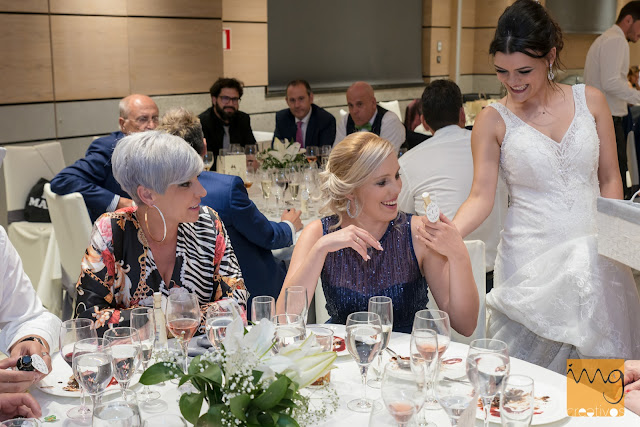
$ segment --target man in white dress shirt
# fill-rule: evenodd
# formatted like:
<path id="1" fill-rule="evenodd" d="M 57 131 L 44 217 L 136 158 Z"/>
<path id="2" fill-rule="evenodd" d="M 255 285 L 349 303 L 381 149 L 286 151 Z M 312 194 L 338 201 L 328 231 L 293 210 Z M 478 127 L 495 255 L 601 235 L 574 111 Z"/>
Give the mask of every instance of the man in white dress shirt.
<path id="1" fill-rule="evenodd" d="M 461 91 L 454 81 L 446 80 L 435 80 L 426 87 L 422 95 L 422 123 L 424 128 L 432 132 L 433 136 L 410 150 L 399 159 L 401 177 L 403 184 L 398 200 L 398 209 L 405 212 L 425 215 L 425 208 L 421 194 L 428 191 L 441 210 L 448 218 L 453 218 L 460 206 L 468 197 L 473 179 L 473 161 L 470 142 L 471 132 L 464 128 L 465 120 Z M 482 240 L 485 244 L 485 250 L 487 279 L 487 293 L 492 289 L 494 266 L 503 218 L 506 212 L 506 190 L 500 179 L 491 215 L 474 232 L 467 236 L 466 240 Z"/>
<path id="2" fill-rule="evenodd" d="M 399 150 L 401 145 L 405 142 L 406 136 L 406 131 L 404 126 L 396 114 L 378 106 L 373 89 L 367 82 L 355 82 L 349 88 L 346 95 L 349 113 L 342 118 L 336 129 L 336 136 L 334 145 L 341 141 L 349 134 L 360 131 L 367 131 L 372 132 L 389 141 Z"/>
<path id="3" fill-rule="evenodd" d="M 630 87 L 627 81 L 627 75 L 629 68 L 629 47 L 628 42 L 637 42 L 640 37 L 640 1 L 631 1 L 622 8 L 615 24 L 596 39 L 591 46 L 587 54 L 584 71 L 584 79 L 586 84 L 597 88 L 605 94 L 613 119 L 617 146 L 618 160 L 625 196 L 629 196 L 626 184 L 627 159 L 626 150 L 626 141 L 622 121 L 623 117 L 628 114 L 627 104 L 640 104 L 640 91 Z"/>

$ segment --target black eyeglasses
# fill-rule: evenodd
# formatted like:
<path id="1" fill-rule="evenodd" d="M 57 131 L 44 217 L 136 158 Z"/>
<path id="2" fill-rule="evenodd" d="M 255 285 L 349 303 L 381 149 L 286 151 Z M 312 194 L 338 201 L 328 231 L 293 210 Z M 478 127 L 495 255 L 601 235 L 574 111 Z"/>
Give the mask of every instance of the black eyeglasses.
<path id="1" fill-rule="evenodd" d="M 237 97 L 219 96 L 219 99 L 223 102 L 221 103 L 227 104 L 231 103 L 238 104 L 241 98 Z"/>

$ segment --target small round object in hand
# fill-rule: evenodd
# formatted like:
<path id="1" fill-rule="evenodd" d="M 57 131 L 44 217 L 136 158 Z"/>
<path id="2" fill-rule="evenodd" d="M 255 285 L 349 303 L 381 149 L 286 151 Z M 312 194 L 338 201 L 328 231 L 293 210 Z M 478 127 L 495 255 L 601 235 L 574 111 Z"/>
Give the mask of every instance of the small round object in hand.
<path id="1" fill-rule="evenodd" d="M 47 366 L 42 357 L 36 354 L 31 356 L 27 355 L 20 357 L 17 362 L 16 369 L 23 371 L 37 371 L 46 375 L 49 371 Z"/>

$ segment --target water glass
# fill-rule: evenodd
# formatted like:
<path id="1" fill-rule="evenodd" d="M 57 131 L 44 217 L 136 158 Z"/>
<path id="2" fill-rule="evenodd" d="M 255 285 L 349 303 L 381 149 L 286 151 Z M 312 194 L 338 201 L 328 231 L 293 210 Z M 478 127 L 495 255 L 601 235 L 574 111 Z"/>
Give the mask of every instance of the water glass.
<path id="1" fill-rule="evenodd" d="M 383 352 L 387 347 L 390 339 L 393 326 L 393 306 L 391 298 L 386 296 L 374 296 L 369 299 L 368 304 L 368 311 L 378 314 L 380 316 L 382 328 L 383 340 L 378 359 L 377 369 L 374 369 L 375 377 L 368 381 L 368 385 L 373 388 L 380 388 L 381 386 L 382 372 L 384 368 L 383 363 Z"/>
<path id="2" fill-rule="evenodd" d="M 92 423 L 92 427 L 140 427 L 142 423 L 140 412 L 135 393 L 130 390 L 126 390 L 122 396 L 115 400 L 108 401 L 107 398 L 103 398 L 99 404 L 95 406 Z"/>
<path id="3" fill-rule="evenodd" d="M 211 305 L 207 311 L 206 318 L 206 324 L 205 329 L 209 340 L 212 346 L 218 350 L 222 349 L 221 343 L 226 336 L 226 328 L 234 319 L 233 307 L 229 304 L 224 304 L 221 300 Z"/>
<path id="4" fill-rule="evenodd" d="M 282 314 L 272 317 L 271 321 L 276 326 L 275 336 L 274 351 L 277 353 L 285 347 L 294 343 L 299 342 L 304 340 L 306 336 L 305 325 L 300 315 L 294 314 Z"/>
<path id="5" fill-rule="evenodd" d="M 139 335 L 136 329 L 129 327 L 117 327 L 107 330 L 104 334 L 104 338 L 109 342 L 111 350 L 113 366 L 113 373 L 120 386 L 123 393 L 128 389 L 129 384 L 135 373 L 141 358 L 142 347 Z"/>
<path id="6" fill-rule="evenodd" d="M 254 324 L 258 324 L 260 320 L 265 318 L 270 320 L 275 314 L 275 301 L 274 297 L 270 296 L 257 296 L 252 299 L 251 308 L 251 319 Z"/>
<path id="7" fill-rule="evenodd" d="M 307 327 L 307 331 L 313 334 L 316 344 L 321 347 L 323 351 L 327 352 L 333 350 L 333 330 L 325 327 L 317 326 L 310 326 L 312 327 Z M 331 376 L 331 370 L 324 375 L 325 376 L 320 377 L 310 385 L 315 386 L 324 386 L 329 384 Z"/>
<path id="8" fill-rule="evenodd" d="M 0 422 L 0 427 L 39 427 L 41 424 L 38 419 L 32 418 L 14 418 L 16 419 L 11 419 Z"/>
<path id="9" fill-rule="evenodd" d="M 434 389 L 437 400 L 449 417 L 452 427 L 457 426 L 461 418 L 465 418 L 475 419 L 475 412 L 477 396 L 474 386 L 465 377 L 461 379 L 451 379 L 443 372 L 438 372 L 437 378 Z"/>
<path id="10" fill-rule="evenodd" d="M 285 289 L 285 313 L 290 314 L 295 314 L 300 315 L 306 326 L 308 311 L 308 297 L 306 288 L 302 286 L 290 286 Z"/>
<path id="11" fill-rule="evenodd" d="M 143 367 L 143 371 L 146 371 L 154 349 L 155 343 L 155 318 L 153 308 L 147 307 L 140 307 L 131 310 L 131 325 L 138 333 L 141 344 L 141 360 Z M 149 402 L 160 398 L 160 392 L 152 391 L 146 384 L 143 389 L 139 394 L 142 398 L 142 402 Z"/>
<path id="12" fill-rule="evenodd" d="M 416 413 L 420 411 L 424 403 L 425 397 L 424 368 L 424 364 L 412 364 L 411 362 L 400 359 L 386 364 L 382 378 L 381 385 L 381 391 L 382 399 L 388 411 L 393 417 L 399 427 L 404 427 L 410 422 Z"/>
<path id="13" fill-rule="evenodd" d="M 501 389 L 500 402 L 500 416 L 502 425 L 512 427 L 528 427 L 531 422 L 535 408 L 534 381 L 532 378 L 522 375 L 509 375 L 503 381 Z"/>
<path id="14" fill-rule="evenodd" d="M 484 410 L 484 426 L 488 427 L 491 404 L 491 402 L 500 389 L 503 379 L 509 374 L 510 368 L 508 349 L 507 345 L 503 341 L 492 339 L 477 339 L 470 343 L 466 361 L 466 367 L 467 375 L 471 382 L 482 399 Z"/>
<path id="15" fill-rule="evenodd" d="M 74 346 L 72 363 L 74 372 L 80 386 L 84 388 L 85 392 L 91 396 L 94 407 L 99 400 L 98 396 L 107 388 L 113 376 L 112 357 L 109 341 L 103 338 L 87 338 L 76 342 Z"/>
<path id="16" fill-rule="evenodd" d="M 363 390 L 361 398 L 350 401 L 347 406 L 351 410 L 357 412 L 370 412 L 375 403 L 366 397 L 366 381 L 368 368 L 380 351 L 383 339 L 382 334 L 382 328 L 379 314 L 368 312 L 357 312 L 349 315 L 346 322 L 346 345 L 349 352 L 359 366 L 362 379 L 362 386 Z"/>

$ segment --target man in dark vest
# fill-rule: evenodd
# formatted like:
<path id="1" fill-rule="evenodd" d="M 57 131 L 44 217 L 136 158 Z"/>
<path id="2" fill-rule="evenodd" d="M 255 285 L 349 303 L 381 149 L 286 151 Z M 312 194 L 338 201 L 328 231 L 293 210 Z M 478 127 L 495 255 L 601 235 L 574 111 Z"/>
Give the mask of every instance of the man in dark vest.
<path id="1" fill-rule="evenodd" d="M 304 80 L 293 80 L 287 86 L 285 99 L 289 108 L 276 112 L 276 124 L 274 136 L 276 138 L 299 142 L 302 147 L 313 146 L 332 145 L 335 139 L 336 127 L 336 121 L 332 114 L 313 103 L 313 93 L 308 82 Z"/>
<path id="2" fill-rule="evenodd" d="M 249 114 L 239 111 L 239 103 L 243 93 L 243 83 L 234 78 L 219 78 L 210 88 L 212 107 L 203 112 L 199 116 L 206 141 L 208 151 L 212 151 L 214 156 L 214 165 L 220 149 L 224 148 L 228 149 L 231 144 L 239 144 L 243 147 L 248 144 L 256 144 L 251 127 Z"/>
<path id="3" fill-rule="evenodd" d="M 337 127 L 335 143 L 342 141 L 349 134 L 359 131 L 370 131 L 388 140 L 399 150 L 400 146 L 404 143 L 406 136 L 405 127 L 396 114 L 378 106 L 373 89 L 367 82 L 356 82 L 349 87 L 346 94 L 349 114 L 343 117 Z"/>

